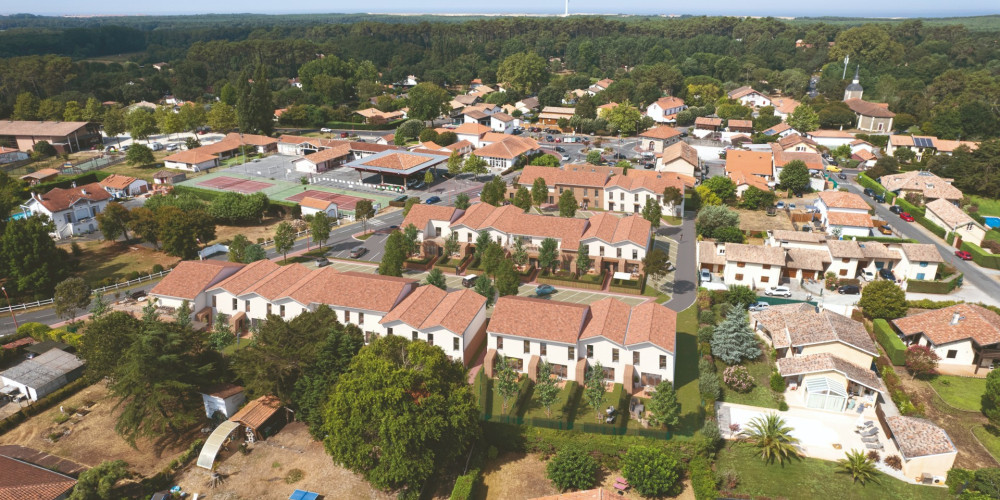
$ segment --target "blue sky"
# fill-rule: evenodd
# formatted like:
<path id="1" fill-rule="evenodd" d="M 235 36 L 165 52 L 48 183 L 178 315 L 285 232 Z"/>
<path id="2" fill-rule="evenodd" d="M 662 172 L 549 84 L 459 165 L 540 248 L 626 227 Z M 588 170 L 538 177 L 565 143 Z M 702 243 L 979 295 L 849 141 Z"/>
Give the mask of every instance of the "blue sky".
<path id="1" fill-rule="evenodd" d="M 0 14 L 29 13 L 48 15 L 126 14 L 133 15 L 224 13 L 244 12 L 273 14 L 284 13 L 361 12 L 396 13 L 509 13 L 554 14 L 563 13 L 563 0 L 511 0 L 488 2 L 460 2 L 456 0 L 379 0 L 374 2 L 301 0 L 288 0 L 281 2 L 270 0 L 177 0 L 138 2 L 134 0 L 103 0 L 99 2 L 81 2 L 77 0 L 48 0 L 43 2 L 25 4 L 12 1 L 0 4 Z M 954 4 L 937 0 L 925 0 L 874 2 L 867 0 L 842 0 L 830 3 L 777 0 L 769 2 L 751 2 L 731 0 L 717 0 L 711 3 L 691 2 L 668 2 L 652 0 L 629 0 L 614 2 L 603 0 L 570 0 L 570 11 L 578 13 L 627 14 L 757 15 L 782 16 L 942 17 L 993 14 L 1000 13 L 996 0 L 963 0 Z"/>

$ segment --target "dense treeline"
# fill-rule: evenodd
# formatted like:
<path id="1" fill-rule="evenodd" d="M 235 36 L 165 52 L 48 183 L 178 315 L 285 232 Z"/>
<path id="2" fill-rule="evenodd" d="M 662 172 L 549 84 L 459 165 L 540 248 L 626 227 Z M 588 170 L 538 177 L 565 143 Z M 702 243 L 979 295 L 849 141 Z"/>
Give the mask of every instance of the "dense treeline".
<path id="1" fill-rule="evenodd" d="M 371 85 L 373 74 L 383 84 L 399 81 L 410 75 L 442 86 L 467 84 L 473 77 L 496 83 L 502 62 L 517 54 L 538 54 L 553 77 L 538 81 L 543 104 L 558 103 L 564 93 L 596 77 L 617 80 L 604 99 L 643 105 L 666 93 L 688 98 L 692 84 L 701 92 L 708 84 L 721 91 L 748 84 L 765 91 L 803 97 L 811 74 L 819 74 L 819 92 L 837 102 L 845 85 L 843 59 L 850 55 L 850 65 L 860 64 L 866 99 L 888 102 L 903 130 L 916 124 L 921 132 L 947 138 L 978 138 L 998 135 L 1000 110 L 1000 52 L 995 31 L 972 32 L 958 25 L 930 25 L 918 20 L 856 26 L 718 17 L 674 19 L 647 18 L 626 20 L 603 17 L 545 18 L 504 18 L 407 22 L 323 22 L 319 20 L 289 23 L 286 16 L 272 17 L 197 16 L 189 18 L 153 18 L 145 25 L 127 17 L 119 27 L 109 18 L 88 27 L 60 29 L 36 19 L 0 34 L 0 53 L 17 54 L 36 49 L 60 55 L 31 55 L 0 59 L 0 116 L 10 116 L 18 93 L 32 92 L 42 99 L 84 102 L 87 97 L 124 102 L 156 99 L 169 92 L 185 100 L 210 100 L 238 82 L 246 69 L 266 66 L 277 107 L 300 104 L 327 108 L 322 118 L 341 121 L 344 106 L 355 107 L 382 92 Z M 131 63 L 76 62 L 82 52 L 93 55 L 113 46 L 115 54 L 135 50 Z M 287 78 L 310 76 L 306 68 L 325 76 L 320 83 L 301 90 L 288 86 Z M 152 69 L 154 62 L 170 62 L 170 71 Z M 46 42 L 26 43 L 33 35 L 50 38 Z M 235 21 L 224 25 L 205 24 L 214 19 Z M 101 35 L 80 40 L 84 32 Z"/>

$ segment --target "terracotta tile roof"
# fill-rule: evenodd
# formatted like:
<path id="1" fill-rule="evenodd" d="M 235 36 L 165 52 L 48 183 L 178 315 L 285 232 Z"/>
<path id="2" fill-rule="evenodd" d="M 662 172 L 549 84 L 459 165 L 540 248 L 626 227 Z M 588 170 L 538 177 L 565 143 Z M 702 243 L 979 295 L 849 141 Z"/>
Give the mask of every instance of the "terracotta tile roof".
<path id="1" fill-rule="evenodd" d="M 515 118 L 506 113 L 502 112 L 498 112 L 491 115 L 491 119 L 494 118 L 500 121 L 505 123 L 513 121 Z"/>
<path id="2" fill-rule="evenodd" d="M 940 152 L 954 152 L 958 147 L 964 146 L 972 150 L 976 150 L 978 147 L 978 143 L 971 141 L 963 141 L 953 140 L 935 139 L 934 142 L 936 149 Z"/>
<path id="3" fill-rule="evenodd" d="M 444 146 L 444 148 L 450 151 L 455 151 L 460 150 L 464 148 L 472 148 L 473 144 L 467 140 L 462 140 L 447 146 Z"/>
<path id="4" fill-rule="evenodd" d="M 776 361 L 780 375 L 787 377 L 791 376 L 832 371 L 839 372 L 852 381 L 863 385 L 871 389 L 884 393 L 887 392 L 882 382 L 874 372 L 866 367 L 860 367 L 835 355 L 828 353 L 820 353 L 807 355 L 782 358 Z"/>
<path id="5" fill-rule="evenodd" d="M 776 98 L 772 100 L 772 105 L 775 109 L 775 111 L 785 114 L 789 114 L 793 112 L 800 104 L 800 102 L 794 99 L 786 97 Z"/>
<path id="6" fill-rule="evenodd" d="M 771 236 L 778 241 L 789 241 L 806 242 L 821 243 L 827 240 L 826 235 L 821 233 L 813 232 L 807 232 L 787 230 L 771 230 Z"/>
<path id="7" fill-rule="evenodd" d="M 510 135 L 498 132 L 489 132 L 480 137 L 480 143 L 493 143 L 501 141 L 509 137 L 513 137 Z"/>
<path id="8" fill-rule="evenodd" d="M 612 297 L 609 297 L 590 304 L 590 317 L 580 336 L 580 340 L 596 337 L 603 337 L 617 344 L 624 346 L 628 329 L 630 325 L 630 317 L 632 310 L 628 305 Z"/>
<path id="9" fill-rule="evenodd" d="M 694 123 L 696 127 L 701 126 L 716 127 L 720 127 L 722 124 L 722 118 L 697 117 Z"/>
<path id="10" fill-rule="evenodd" d="M 270 418 L 281 409 L 282 405 L 277 397 L 268 395 L 264 395 L 248 403 L 236 412 L 229 420 L 240 423 L 255 430 L 261 426 Z"/>
<path id="11" fill-rule="evenodd" d="M 824 191 L 819 193 L 819 197 L 827 207 L 834 208 L 869 210 L 872 208 L 860 195 L 854 193 L 839 191 Z"/>
<path id="12" fill-rule="evenodd" d="M 544 113 L 550 113 L 568 115 L 573 115 L 575 112 L 575 108 L 568 107 L 544 106 L 541 112 Z"/>
<path id="13" fill-rule="evenodd" d="M 635 213 L 625 217 L 619 217 L 602 211 L 589 219 L 589 226 L 580 240 L 587 240 L 595 238 L 609 244 L 615 244 L 625 242 L 632 242 L 644 248 L 649 242 L 651 230 L 651 223 Z"/>
<path id="14" fill-rule="evenodd" d="M 581 491 L 570 492 L 541 497 L 536 497 L 530 500 L 611 500 L 617 498 L 615 494 L 603 488 L 596 488 L 596 489 Z"/>
<path id="15" fill-rule="evenodd" d="M 307 143 L 318 148 L 327 148 L 344 145 L 345 144 L 351 144 L 351 142 L 339 139 L 335 139 L 316 137 L 311 137 L 288 135 L 281 135 L 278 140 L 279 143 L 288 144 L 302 144 Z"/>
<path id="16" fill-rule="evenodd" d="M 642 137 L 665 140 L 680 136 L 680 132 L 673 127 L 663 125 L 652 128 L 640 134 L 640 137 Z"/>
<path id="17" fill-rule="evenodd" d="M 802 136 L 798 134 L 789 134 L 778 140 L 778 144 L 783 150 L 799 144 L 807 144 L 813 147 L 819 146 L 814 140 Z"/>
<path id="18" fill-rule="evenodd" d="M 879 181 L 888 191 L 917 191 L 923 193 L 925 201 L 940 198 L 951 200 L 960 200 L 963 195 L 959 189 L 950 184 L 951 179 L 945 179 L 927 171 L 911 171 L 902 173 L 882 176 Z"/>
<path id="19" fill-rule="evenodd" d="M 950 226 L 946 229 L 952 230 L 959 226 L 966 225 L 970 223 L 978 225 L 971 217 L 960 208 L 951 202 L 943 198 L 939 198 L 924 204 L 927 210 L 934 213 L 937 217 Z"/>
<path id="20" fill-rule="evenodd" d="M 742 173 L 731 173 L 729 176 L 736 186 L 748 185 L 766 191 L 771 189 L 766 179 L 756 175 L 746 175 Z"/>
<path id="21" fill-rule="evenodd" d="M 671 96 L 662 97 L 657 100 L 656 103 L 662 110 L 667 110 L 679 107 L 683 107 L 685 105 L 685 101 L 679 98 Z"/>
<path id="22" fill-rule="evenodd" d="M 725 166 L 725 170 L 727 174 L 734 173 L 748 176 L 752 175 L 765 176 L 769 177 L 773 175 L 772 156 L 770 152 L 747 151 L 741 150 L 730 150 L 727 155 Z"/>
<path id="23" fill-rule="evenodd" d="M 901 260 L 901 257 L 898 252 L 892 250 L 884 244 L 874 241 L 868 241 L 864 242 L 856 242 L 865 259 Z"/>
<path id="24" fill-rule="evenodd" d="M 479 120 L 488 117 L 486 113 L 479 109 L 472 109 L 466 108 L 462 113 L 463 115 L 475 120 Z"/>
<path id="25" fill-rule="evenodd" d="M 495 158 L 512 159 L 539 148 L 538 142 L 530 138 L 515 136 L 509 136 L 502 140 L 480 148 L 475 151 L 476 156 Z"/>
<path id="26" fill-rule="evenodd" d="M 718 253 L 716 242 L 709 240 L 698 241 L 698 256 L 700 264 L 717 264 L 722 265 L 726 263 L 726 255 Z"/>
<path id="27" fill-rule="evenodd" d="M 365 142 L 359 142 L 355 141 L 350 143 L 351 152 L 378 153 L 393 150 L 404 150 L 403 147 L 390 144 L 380 144 Z"/>
<path id="28" fill-rule="evenodd" d="M 666 187 L 672 186 L 678 188 L 682 193 L 687 185 L 693 185 L 693 178 L 672 172 L 660 172 L 649 170 L 639 170 L 633 169 L 626 175 L 616 175 L 610 178 L 606 187 L 619 187 L 628 191 L 633 192 L 642 189 L 648 190 L 655 195 L 661 195 Z"/>
<path id="29" fill-rule="evenodd" d="M 396 321 L 400 321 L 414 328 L 420 329 L 427 318 L 448 293 L 435 286 L 428 285 L 418 287 L 397 305 L 390 310 L 380 322 L 381 325 Z"/>
<path id="30" fill-rule="evenodd" d="M 244 295 L 248 290 L 255 286 L 267 277 L 282 267 L 273 261 L 265 259 L 250 263 L 229 277 L 222 280 L 208 290 L 214 290 L 219 289 L 224 290 L 236 296 Z"/>
<path id="31" fill-rule="evenodd" d="M 242 144 L 260 146 L 269 146 L 277 143 L 278 139 L 262 135 L 250 134 L 241 134 L 233 132 L 227 134 L 224 140 L 235 141 L 237 145 Z"/>
<path id="32" fill-rule="evenodd" d="M 785 265 L 788 268 L 821 271 L 826 270 L 826 265 L 831 262 L 830 255 L 827 250 L 794 248 L 788 248 L 786 255 L 787 259 Z"/>
<path id="33" fill-rule="evenodd" d="M 112 196 L 97 182 L 66 189 L 60 188 L 54 188 L 42 195 L 35 195 L 35 200 L 37 201 L 49 211 L 53 213 L 69 209 L 72 206 L 79 201 L 86 200 L 93 202 L 108 200 Z"/>
<path id="34" fill-rule="evenodd" d="M 615 81 L 606 78 L 599 81 L 594 84 L 594 86 L 600 87 L 606 89 Z"/>
<path id="35" fill-rule="evenodd" d="M 979 305 L 963 303 L 940 309 L 932 310 L 898 319 L 892 321 L 896 328 L 905 335 L 909 336 L 921 333 L 936 345 L 940 345 L 970 339 L 980 346 L 985 346 L 1000 343 L 1000 315 Z"/>
<path id="36" fill-rule="evenodd" d="M 399 152 L 371 158 L 361 162 L 363 165 L 380 168 L 404 171 L 418 166 L 428 161 L 428 157 Z"/>
<path id="37" fill-rule="evenodd" d="M 864 116 L 869 116 L 877 118 L 891 118 L 896 115 L 888 109 L 888 105 L 883 103 L 874 103 L 854 98 L 856 99 L 848 99 L 843 102 L 853 111 Z"/>
<path id="38" fill-rule="evenodd" d="M 325 210 L 331 206 L 329 205 L 335 205 L 335 203 L 329 200 L 325 200 L 307 196 L 305 197 L 299 202 L 300 206 L 314 209 L 319 210 Z"/>
<path id="39" fill-rule="evenodd" d="M 118 174 L 113 174 L 98 183 L 105 188 L 109 187 L 113 189 L 126 189 L 130 185 L 137 180 L 135 177 L 131 177 Z"/>
<path id="40" fill-rule="evenodd" d="M 385 276 L 367 273 L 351 272 L 338 272 L 331 267 L 325 267 L 307 280 L 289 293 L 289 297 L 303 305 L 321 304 L 386 313 L 392 309 L 402 297 L 404 291 L 417 280 Z"/>
<path id="41" fill-rule="evenodd" d="M 493 130 L 489 127 L 476 123 L 464 123 L 451 131 L 457 134 L 464 134 L 480 136 Z"/>
<path id="42" fill-rule="evenodd" d="M 547 187 L 566 186 L 573 186 L 599 188 L 603 188 L 612 173 L 611 167 L 588 165 L 568 165 L 557 168 L 542 166 L 534 166 L 530 165 L 523 168 L 518 181 L 519 185 L 531 187 L 536 179 L 540 177 L 545 180 Z"/>
<path id="43" fill-rule="evenodd" d="M 865 149 L 859 149 L 858 151 L 852 154 L 852 159 L 855 159 L 859 161 L 869 161 L 877 158 L 875 155 L 869 151 Z"/>
<path id="44" fill-rule="evenodd" d="M 668 308 L 654 302 L 646 302 L 632 308 L 626 339 L 626 345 L 631 346 L 648 342 L 674 354 L 676 343 L 676 313 Z"/>
<path id="45" fill-rule="evenodd" d="M 0 136 L 15 136 L 62 137 L 70 135 L 82 128 L 87 126 L 89 122 L 31 121 L 20 121 L 0 120 Z"/>
<path id="46" fill-rule="evenodd" d="M 748 120 L 730 119 L 728 122 L 728 126 L 730 129 L 735 128 L 752 128 L 753 124 L 752 120 Z"/>
<path id="47" fill-rule="evenodd" d="M 829 226 L 834 226 L 866 227 L 871 228 L 875 226 L 871 218 L 871 216 L 865 213 L 851 213 L 831 211 L 827 213 L 827 220 Z"/>
<path id="48" fill-rule="evenodd" d="M 0 500 L 50 500 L 61 498 L 72 490 L 77 481 L 68 476 L 16 459 L 0 455 L 0 481 Z"/>
<path id="49" fill-rule="evenodd" d="M 840 342 L 874 356 L 878 353 L 875 345 L 862 323 L 825 309 L 820 309 L 807 303 L 799 303 L 771 306 L 763 311 L 752 312 L 751 316 L 765 326 L 778 346 L 779 336 L 783 347 L 796 347 L 831 342 Z"/>
<path id="50" fill-rule="evenodd" d="M 904 416 L 888 416 L 886 421 L 895 441 L 898 446 L 903 457 L 908 460 L 912 458 L 951 453 L 957 453 L 957 449 L 945 430 L 924 419 Z"/>
<path id="51" fill-rule="evenodd" d="M 447 222 L 451 222 L 465 212 L 452 206 L 438 205 L 417 204 L 412 207 L 400 225 L 401 228 L 405 228 L 412 223 L 420 232 L 425 229 L 429 221 L 434 220 Z"/>
<path id="52" fill-rule="evenodd" d="M 697 150 L 691 146 L 684 142 L 678 142 L 664 149 L 662 153 L 659 155 L 662 159 L 662 164 L 668 164 L 678 159 L 682 159 L 693 166 L 698 167 L 699 161 Z"/>
<path id="53" fill-rule="evenodd" d="M 249 287 L 243 290 L 242 294 L 256 294 L 268 300 L 274 300 L 283 297 L 287 297 L 290 292 L 294 291 L 301 282 L 319 274 L 321 269 L 312 270 L 298 263 L 284 266 L 281 266 L 276 270 Z"/>
<path id="54" fill-rule="evenodd" d="M 764 95 L 760 92 L 755 90 L 749 86 L 743 86 L 729 92 L 727 96 L 731 99 L 738 99 L 748 95 L 755 94 Z"/>
<path id="55" fill-rule="evenodd" d="M 484 309 L 486 304 L 486 298 L 470 289 L 450 292 L 442 299 L 426 318 L 420 328 L 425 329 L 440 326 L 460 336 L 471 324 L 480 311 Z"/>
<path id="56" fill-rule="evenodd" d="M 351 155 L 351 148 L 350 144 L 345 142 L 346 143 L 330 147 L 329 147 L 307 155 L 302 158 L 314 164 L 317 164 L 334 159 L 346 157 Z"/>
<path id="57" fill-rule="evenodd" d="M 201 260 L 197 261 L 182 261 L 155 286 L 150 290 L 150 294 L 183 299 L 194 300 L 198 294 L 206 290 L 214 283 L 219 281 L 223 278 L 222 274 L 227 271 L 238 270 L 244 267 L 244 264 L 213 260 Z"/>
<path id="58" fill-rule="evenodd" d="M 771 143 L 774 165 L 777 167 L 783 167 L 788 163 L 792 161 L 800 161 L 804 163 L 809 170 L 824 170 L 824 166 L 822 158 L 818 153 L 803 151 L 784 151 L 779 144 Z"/>
<path id="59" fill-rule="evenodd" d="M 575 344 L 579 338 L 589 313 L 588 305 L 516 296 L 504 296 L 497 300 L 488 329 L 490 333 L 571 344 Z"/>
<path id="60" fill-rule="evenodd" d="M 49 168 L 45 168 L 29 174 L 19 177 L 23 180 L 40 180 L 45 179 L 59 175 L 60 171 L 55 169 Z"/>
<path id="61" fill-rule="evenodd" d="M 582 219 L 546 216 L 531 214 L 526 214 L 518 207 L 511 205 L 496 207 L 483 203 L 478 203 L 471 206 L 452 226 L 464 226 L 475 231 L 488 228 L 493 228 L 506 234 L 542 237 L 551 237 L 559 240 L 561 249 L 574 251 L 578 249 L 580 240 L 587 226 L 587 220 Z"/>
<path id="62" fill-rule="evenodd" d="M 241 386 L 229 383 L 219 383 L 201 389 L 201 393 L 217 397 L 224 399 L 240 393 L 245 389 Z"/>
<path id="63" fill-rule="evenodd" d="M 816 131 L 808 132 L 809 136 L 813 138 L 817 137 L 828 138 L 848 138 L 853 139 L 855 136 L 851 133 L 839 130 L 814 130 Z"/>
<path id="64" fill-rule="evenodd" d="M 764 131 L 765 135 L 772 135 L 779 134 L 788 130 L 791 130 L 791 127 L 786 123 L 782 122 Z M 770 132 L 770 134 L 767 133 Z"/>
<path id="65" fill-rule="evenodd" d="M 943 258 L 935 245 L 929 244 L 902 243 L 900 246 L 903 253 L 909 261 L 916 262 L 944 262 Z"/>
<path id="66" fill-rule="evenodd" d="M 725 257 L 727 262 L 741 262 L 781 266 L 785 265 L 785 250 L 778 247 L 769 247 L 754 245 L 731 243 L 725 243 Z"/>
<path id="67" fill-rule="evenodd" d="M 218 159 L 218 156 L 199 151 L 200 148 L 190 150 L 182 151 L 164 158 L 163 162 L 171 162 L 187 164 L 198 164 Z"/>

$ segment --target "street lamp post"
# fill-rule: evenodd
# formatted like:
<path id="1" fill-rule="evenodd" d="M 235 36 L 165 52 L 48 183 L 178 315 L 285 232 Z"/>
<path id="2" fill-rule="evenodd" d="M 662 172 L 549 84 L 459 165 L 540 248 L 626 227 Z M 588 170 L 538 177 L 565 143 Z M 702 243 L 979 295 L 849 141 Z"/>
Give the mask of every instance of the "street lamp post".
<path id="1" fill-rule="evenodd" d="M 10 302 L 9 297 L 4 286 L 0 286 L 0 290 L 2 290 L 5 296 L 12 319 L 14 323 L 15 329 L 16 330 L 18 329 L 18 325 L 14 311 L 11 306 Z"/>

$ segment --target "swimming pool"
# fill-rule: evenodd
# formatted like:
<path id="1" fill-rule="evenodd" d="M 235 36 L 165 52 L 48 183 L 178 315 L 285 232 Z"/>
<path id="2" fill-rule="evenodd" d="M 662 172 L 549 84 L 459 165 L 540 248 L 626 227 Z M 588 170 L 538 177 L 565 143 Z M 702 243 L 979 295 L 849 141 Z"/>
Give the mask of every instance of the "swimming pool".
<path id="1" fill-rule="evenodd" d="M 996 228 L 1000 227 L 1000 217 L 992 216 L 984 216 L 985 225 L 990 228 Z"/>

